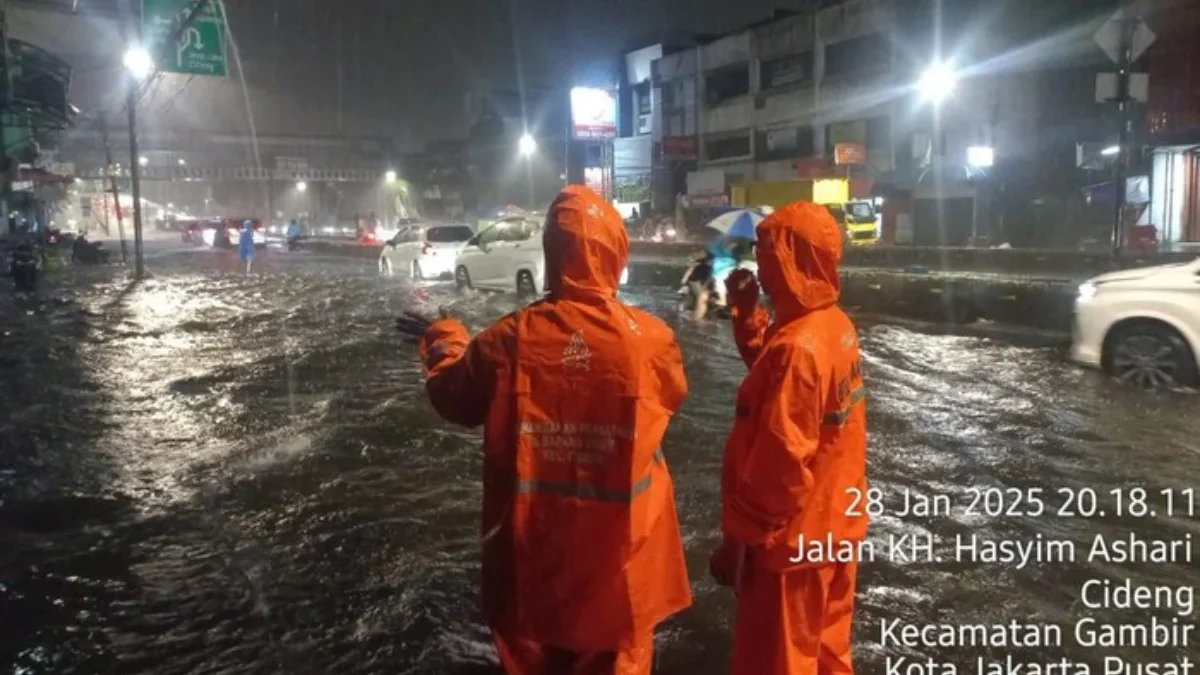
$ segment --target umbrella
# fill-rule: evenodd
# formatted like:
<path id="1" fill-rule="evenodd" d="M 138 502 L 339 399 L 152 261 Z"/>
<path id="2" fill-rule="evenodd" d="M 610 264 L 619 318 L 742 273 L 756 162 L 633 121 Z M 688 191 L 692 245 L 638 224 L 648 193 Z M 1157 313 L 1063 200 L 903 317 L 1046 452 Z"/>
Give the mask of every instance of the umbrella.
<path id="1" fill-rule="evenodd" d="M 732 238 L 742 238 L 752 240 L 756 239 L 756 226 L 766 218 L 760 211 L 753 209 L 742 209 L 723 214 L 709 222 L 706 227 Z"/>

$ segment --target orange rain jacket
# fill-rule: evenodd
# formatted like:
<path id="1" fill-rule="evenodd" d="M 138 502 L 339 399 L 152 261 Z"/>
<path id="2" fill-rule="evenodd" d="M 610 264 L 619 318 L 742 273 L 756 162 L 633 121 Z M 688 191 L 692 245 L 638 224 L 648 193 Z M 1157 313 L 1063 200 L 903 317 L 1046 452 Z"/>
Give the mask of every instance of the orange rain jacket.
<path id="1" fill-rule="evenodd" d="M 775 321 L 770 326 L 768 312 L 759 305 L 748 314 L 735 306 L 733 323 L 737 345 L 750 370 L 738 392 L 735 423 L 725 449 L 722 483 L 722 529 L 726 536 L 748 546 L 747 561 L 781 572 L 806 565 L 788 561 L 796 556 L 799 535 L 807 541 L 831 542 L 860 541 L 866 536 L 865 491 L 866 430 L 864 393 L 856 328 L 836 303 L 839 297 L 838 265 L 842 255 L 842 238 L 836 223 L 824 207 L 801 201 L 779 209 L 757 227 L 759 280 L 774 305 Z M 857 489 L 865 498 L 853 509 Z"/>
<path id="2" fill-rule="evenodd" d="M 671 418 L 688 392 L 680 351 L 672 333 L 660 320 L 616 300 L 619 279 L 628 261 L 628 236 L 617 212 L 588 188 L 571 185 L 561 193 L 549 211 L 544 240 L 548 298 L 508 316 L 470 340 L 464 327 L 454 319 L 435 322 L 421 342 L 430 399 L 441 416 L 460 425 L 484 425 L 483 548 L 483 609 L 493 629 L 511 637 L 578 651 L 613 651 L 645 638 L 660 621 L 690 605 L 691 598 L 671 479 L 659 444 Z"/>

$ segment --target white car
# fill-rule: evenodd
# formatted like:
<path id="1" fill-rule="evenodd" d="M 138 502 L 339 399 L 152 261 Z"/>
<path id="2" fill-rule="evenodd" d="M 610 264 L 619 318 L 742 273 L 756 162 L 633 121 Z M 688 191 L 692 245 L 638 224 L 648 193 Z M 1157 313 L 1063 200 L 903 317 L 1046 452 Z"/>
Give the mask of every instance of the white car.
<path id="1" fill-rule="evenodd" d="M 1200 352 L 1200 258 L 1192 262 L 1119 271 L 1098 276 L 1081 285 L 1075 307 L 1071 359 L 1085 365 L 1101 368 L 1118 379 L 1149 388 L 1196 385 L 1198 369 L 1197 356 Z"/>
<path id="2" fill-rule="evenodd" d="M 463 225 L 413 225 L 400 229 L 383 247 L 379 261 L 380 271 L 390 275 L 398 271 L 406 273 L 414 279 L 434 279 L 453 276 L 457 254 L 474 235 L 470 227 Z"/>
<path id="3" fill-rule="evenodd" d="M 543 221 L 527 216 L 511 216 L 493 222 L 481 229 L 459 253 L 455 268 L 455 281 L 460 289 L 475 288 L 500 291 L 515 291 L 520 295 L 528 297 L 540 295 L 545 288 L 545 267 L 542 237 Z M 628 269 L 622 271 L 620 282 L 623 286 L 628 280 Z"/>

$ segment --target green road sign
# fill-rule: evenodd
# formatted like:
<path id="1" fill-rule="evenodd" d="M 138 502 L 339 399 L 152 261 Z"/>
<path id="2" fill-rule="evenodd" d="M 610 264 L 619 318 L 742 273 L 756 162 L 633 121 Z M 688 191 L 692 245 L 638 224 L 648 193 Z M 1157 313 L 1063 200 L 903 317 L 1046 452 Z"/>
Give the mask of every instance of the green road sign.
<path id="1" fill-rule="evenodd" d="M 197 5 L 197 0 L 142 0 L 142 30 L 144 43 L 152 53 L 157 67 L 165 72 L 224 77 L 228 72 L 225 39 L 224 12 L 218 7 L 220 0 L 210 0 L 193 23 L 182 33 L 177 41 L 170 40 Z"/>

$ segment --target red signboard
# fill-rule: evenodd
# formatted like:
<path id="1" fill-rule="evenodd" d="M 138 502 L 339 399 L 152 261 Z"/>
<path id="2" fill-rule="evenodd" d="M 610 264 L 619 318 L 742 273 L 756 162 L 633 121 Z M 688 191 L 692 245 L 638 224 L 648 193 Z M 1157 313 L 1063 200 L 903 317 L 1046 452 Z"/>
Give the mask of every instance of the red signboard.
<path id="1" fill-rule="evenodd" d="M 581 87 L 575 87 L 570 93 L 573 134 L 576 139 L 587 140 L 603 140 L 615 138 L 617 134 L 617 110 L 615 94 L 609 90 Z"/>
<path id="2" fill-rule="evenodd" d="M 855 143 L 837 143 L 834 149 L 835 165 L 863 165 L 867 163 L 867 155 L 866 148 L 863 144 Z"/>
<path id="3" fill-rule="evenodd" d="M 663 158 L 667 159 L 688 160 L 696 159 L 698 156 L 698 142 L 696 136 L 669 136 L 663 138 L 661 144 Z"/>

